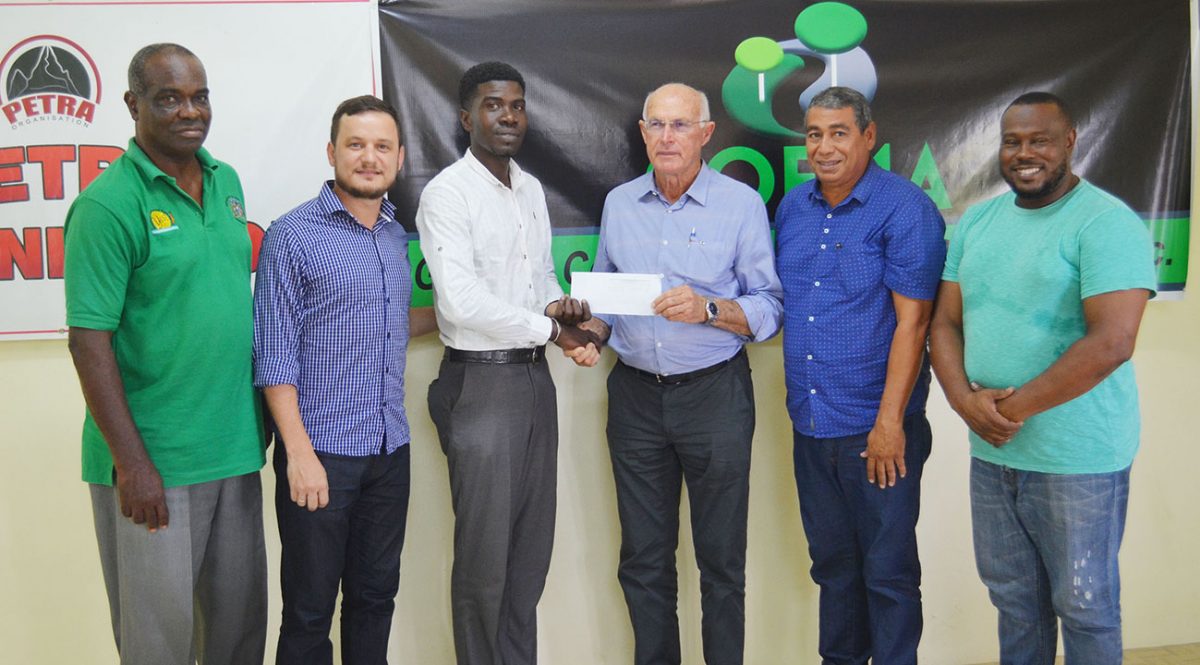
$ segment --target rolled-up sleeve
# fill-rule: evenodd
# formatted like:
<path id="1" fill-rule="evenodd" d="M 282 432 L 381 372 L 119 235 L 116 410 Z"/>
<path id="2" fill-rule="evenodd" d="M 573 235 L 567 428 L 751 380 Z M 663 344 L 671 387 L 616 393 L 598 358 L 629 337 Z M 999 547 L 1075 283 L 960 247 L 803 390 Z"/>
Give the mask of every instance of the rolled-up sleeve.
<path id="1" fill-rule="evenodd" d="M 254 385 L 259 388 L 276 385 L 299 385 L 299 347 L 301 328 L 302 295 L 300 289 L 303 272 L 302 249 L 285 227 L 273 225 L 268 229 L 261 248 L 253 298 L 254 304 Z"/>
<path id="2" fill-rule="evenodd" d="M 738 282 L 740 295 L 734 298 L 744 312 L 754 342 L 762 342 L 776 335 L 781 327 L 783 311 L 782 300 L 782 288 L 775 266 L 775 258 L 765 206 L 759 202 L 747 210 L 738 237 L 734 271 Z"/>

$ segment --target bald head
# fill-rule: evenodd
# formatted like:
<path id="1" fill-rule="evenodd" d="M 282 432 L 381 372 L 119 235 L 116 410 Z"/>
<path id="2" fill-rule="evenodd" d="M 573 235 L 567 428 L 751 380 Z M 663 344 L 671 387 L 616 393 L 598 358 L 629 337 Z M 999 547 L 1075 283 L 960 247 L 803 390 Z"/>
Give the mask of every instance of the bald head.
<path id="1" fill-rule="evenodd" d="M 649 119 L 648 115 L 652 101 L 660 97 L 669 97 L 678 98 L 686 102 L 698 104 L 699 114 L 696 120 L 707 121 L 711 119 L 708 99 L 705 93 L 683 83 L 672 82 L 662 85 L 649 93 L 644 102 L 642 116 L 643 120 Z"/>

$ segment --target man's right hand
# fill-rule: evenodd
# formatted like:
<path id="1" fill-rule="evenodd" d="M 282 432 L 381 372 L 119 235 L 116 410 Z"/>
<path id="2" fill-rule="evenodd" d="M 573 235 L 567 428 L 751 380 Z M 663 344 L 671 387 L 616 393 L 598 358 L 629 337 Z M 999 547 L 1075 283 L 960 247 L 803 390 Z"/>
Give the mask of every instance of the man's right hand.
<path id="1" fill-rule="evenodd" d="M 116 472 L 116 487 L 123 515 L 137 524 L 145 524 L 149 532 L 154 533 L 160 528 L 168 528 L 169 516 L 162 479 L 156 468 L 148 460 L 145 465 Z"/>
<path id="2" fill-rule="evenodd" d="M 1015 388 L 1011 387 L 1000 389 L 986 388 L 971 382 L 971 392 L 965 395 L 958 403 L 953 405 L 955 409 L 964 420 L 969 428 L 990 444 L 998 448 L 1008 443 L 1023 425 L 1023 422 L 1012 422 L 998 412 L 997 403 L 1015 393 Z"/>
<path id="3" fill-rule="evenodd" d="M 545 315 L 556 320 L 564 326 L 572 326 L 590 320 L 592 317 L 589 304 L 585 301 L 577 300 L 564 294 L 561 298 L 548 304 L 544 311 Z"/>
<path id="4" fill-rule="evenodd" d="M 327 506 L 329 501 L 329 490 L 326 472 L 318 457 L 311 449 L 294 454 L 289 451 L 287 462 L 287 478 L 290 489 L 290 497 L 299 507 L 306 508 L 311 512 Z"/>

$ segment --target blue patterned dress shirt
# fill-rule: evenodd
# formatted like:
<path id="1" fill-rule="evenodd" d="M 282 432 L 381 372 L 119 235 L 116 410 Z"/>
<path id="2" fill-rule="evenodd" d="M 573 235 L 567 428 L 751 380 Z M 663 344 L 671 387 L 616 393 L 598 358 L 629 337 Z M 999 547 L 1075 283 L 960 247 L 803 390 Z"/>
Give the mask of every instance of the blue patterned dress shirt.
<path id="1" fill-rule="evenodd" d="M 357 457 L 379 454 L 386 438 L 386 454 L 410 442 L 409 428 L 404 408 L 405 357 L 409 328 L 408 312 L 411 296 L 411 277 L 406 232 L 394 218 L 394 206 L 385 199 L 373 230 L 360 225 L 340 202 L 328 181 L 317 196 L 286 214 L 269 226 L 261 249 L 254 293 L 254 346 L 255 386 L 296 385 L 302 419 L 316 452 Z"/>
<path id="2" fill-rule="evenodd" d="M 776 210 L 777 264 L 784 291 L 784 324 L 783 343 L 788 410 L 796 430 L 809 437 L 830 438 L 863 434 L 873 429 L 885 383 L 888 357 L 897 320 L 891 292 L 913 299 L 934 300 L 946 254 L 944 219 L 926 193 L 909 181 L 871 163 L 848 197 L 832 209 L 813 180 L 790 190 Z M 925 409 L 931 375 L 925 358 L 906 410 L 908 415 Z"/>

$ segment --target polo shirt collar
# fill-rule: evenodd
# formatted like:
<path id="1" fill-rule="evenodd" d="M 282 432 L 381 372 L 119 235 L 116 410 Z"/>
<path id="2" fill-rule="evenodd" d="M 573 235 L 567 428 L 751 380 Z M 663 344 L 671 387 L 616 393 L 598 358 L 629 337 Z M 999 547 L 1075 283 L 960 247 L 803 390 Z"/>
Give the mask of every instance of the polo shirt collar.
<path id="1" fill-rule="evenodd" d="M 465 152 L 464 158 L 471 169 L 490 183 L 498 187 L 507 187 L 495 177 L 487 167 L 482 164 L 474 155 L 468 146 Z M 524 172 L 518 165 L 515 160 L 510 158 L 509 163 L 509 176 L 511 188 L 514 192 L 520 188 L 524 181 Z"/>
<path id="2" fill-rule="evenodd" d="M 318 195 L 318 206 L 322 213 L 332 220 L 340 218 L 352 223 L 356 226 L 360 226 L 351 213 L 346 209 L 341 200 L 333 190 L 334 180 L 327 180 L 323 185 Z M 376 228 L 384 224 L 395 221 L 395 206 L 385 197 L 382 201 L 379 218 Z"/>
<path id="3" fill-rule="evenodd" d="M 135 138 L 131 138 L 128 143 L 126 154 L 137 166 L 148 180 L 160 178 L 174 179 L 159 168 L 141 148 L 137 143 Z M 214 172 L 220 167 L 220 163 L 212 157 L 206 149 L 202 147 L 197 151 L 196 156 L 203 169 L 210 172 Z"/>
<path id="4" fill-rule="evenodd" d="M 866 203 L 878 187 L 878 182 L 882 169 L 871 160 L 866 170 L 855 185 L 850 194 L 839 205 L 843 205 L 852 200 L 856 200 L 861 205 Z M 820 190 L 819 182 L 814 176 L 812 188 L 809 194 L 810 198 L 817 201 L 827 202 Z"/>
<path id="5" fill-rule="evenodd" d="M 689 198 L 702 206 L 706 206 L 707 197 L 712 179 L 712 170 L 708 167 L 707 162 L 702 161 L 700 170 L 696 178 L 688 189 L 679 199 Z M 643 181 L 644 190 L 639 198 L 644 198 L 652 195 L 661 200 L 666 201 L 658 187 L 652 170 L 640 177 Z"/>

